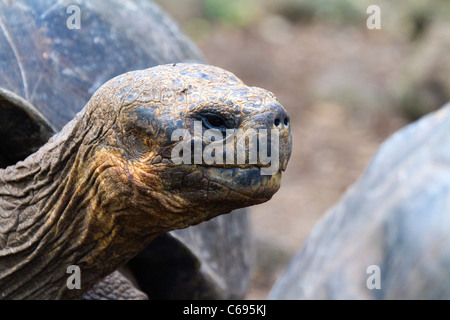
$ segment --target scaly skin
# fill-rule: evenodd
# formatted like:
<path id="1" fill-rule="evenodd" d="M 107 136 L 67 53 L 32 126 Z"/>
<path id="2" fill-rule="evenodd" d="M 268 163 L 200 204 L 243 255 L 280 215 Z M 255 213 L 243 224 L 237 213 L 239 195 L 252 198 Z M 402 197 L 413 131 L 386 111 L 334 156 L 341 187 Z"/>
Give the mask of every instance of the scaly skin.
<path id="1" fill-rule="evenodd" d="M 287 114 L 271 93 L 259 88 L 249 87 L 230 73 L 212 66 L 192 64 L 177 64 L 126 73 L 107 82 L 96 92 L 83 110 L 58 134 L 39 150 L 24 161 L 0 171 L 0 296 L 7 299 L 36 298 L 79 298 L 98 281 L 125 263 L 140 251 L 156 236 L 168 231 L 193 225 L 239 208 L 268 201 L 279 188 L 282 170 L 286 167 L 291 151 L 291 134 L 288 126 L 278 121 L 287 118 Z M 194 120 L 202 120 L 205 126 L 218 119 L 221 115 L 227 128 L 255 128 L 278 129 L 280 133 L 280 168 L 274 175 L 260 175 L 259 171 L 263 164 L 174 164 L 171 160 L 171 150 L 177 142 L 171 141 L 171 133 L 176 129 L 188 129 L 193 132 Z M 68 276 L 66 272 L 68 265 L 78 265 L 81 270 L 81 290 L 69 290 L 65 284 Z"/>

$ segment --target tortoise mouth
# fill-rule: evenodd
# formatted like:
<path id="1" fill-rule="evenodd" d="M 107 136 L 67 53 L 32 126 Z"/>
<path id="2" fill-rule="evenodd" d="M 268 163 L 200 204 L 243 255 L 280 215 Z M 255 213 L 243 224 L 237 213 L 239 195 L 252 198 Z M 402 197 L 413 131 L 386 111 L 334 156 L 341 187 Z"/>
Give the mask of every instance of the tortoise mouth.
<path id="1" fill-rule="evenodd" d="M 246 170 L 253 169 L 258 169 L 258 170 L 266 168 L 270 168 L 274 167 L 272 175 L 277 173 L 277 172 L 286 170 L 286 166 L 278 162 L 280 161 L 275 161 L 274 163 L 270 162 L 266 164 L 264 163 L 247 163 L 243 164 L 235 163 L 213 163 L 209 164 L 204 162 L 200 163 L 192 163 L 184 164 L 186 163 L 178 164 L 173 162 L 171 158 L 166 158 L 166 164 L 169 164 L 169 166 L 175 167 L 179 166 L 197 168 L 197 167 L 206 168 L 234 169 Z M 268 175 L 267 173 L 262 175 Z"/>
<path id="2" fill-rule="evenodd" d="M 282 173 L 280 168 L 274 175 L 267 175 L 261 174 L 261 167 L 256 165 L 238 166 L 220 166 L 214 165 L 212 166 L 196 165 L 195 170 L 201 172 L 201 179 L 205 179 L 207 183 L 204 188 L 208 190 L 208 195 L 214 195 L 219 199 L 224 191 L 233 192 L 238 196 L 246 197 L 254 199 L 259 199 L 257 203 L 263 202 L 269 200 L 272 196 L 280 187 L 281 177 Z M 192 188 L 201 187 L 201 183 L 195 185 L 196 179 L 190 180 L 188 174 L 188 178 L 183 179 L 183 184 Z"/>
<path id="3" fill-rule="evenodd" d="M 174 165 L 165 166 L 165 173 L 160 173 L 169 178 L 163 179 L 168 189 L 181 189 L 185 190 L 202 189 L 206 190 L 214 184 L 218 184 L 239 192 L 246 190 L 252 193 L 256 190 L 274 185 L 275 184 L 279 185 L 283 169 L 281 167 L 277 168 L 273 174 L 265 174 L 261 171 L 266 168 L 256 164 L 237 165 L 225 164 L 186 164 Z"/>
<path id="4" fill-rule="evenodd" d="M 281 177 L 281 170 L 277 170 L 276 174 L 270 175 L 265 175 L 261 174 L 261 167 L 259 166 L 250 165 L 245 167 L 239 166 L 230 167 L 212 166 L 199 166 L 204 170 L 204 174 L 211 178 L 212 180 L 223 181 L 228 181 L 234 185 L 238 185 L 243 187 L 254 188 L 260 187 L 267 182 L 271 180 L 275 177 Z"/>
<path id="5" fill-rule="evenodd" d="M 220 165 L 222 164 L 217 164 L 209 165 L 201 164 L 196 166 L 208 171 L 209 170 L 215 173 L 222 173 L 221 176 L 232 179 L 242 174 L 249 174 L 254 175 L 267 176 L 267 174 L 262 174 L 261 171 L 265 168 L 270 168 L 271 166 L 270 164 L 266 165 L 256 164 L 226 164 Z M 275 171 L 272 175 L 279 173 L 284 170 L 280 167 L 275 170 Z"/>
<path id="6" fill-rule="evenodd" d="M 196 165 L 205 168 L 212 168 L 231 169 L 238 169 L 243 170 L 256 169 L 267 168 L 271 167 L 271 164 L 206 164 L 204 163 Z"/>
<path id="7" fill-rule="evenodd" d="M 211 184 L 218 184 L 222 190 L 227 190 L 229 200 L 233 199 L 241 203 L 245 203 L 248 205 L 255 205 L 269 200 L 277 192 L 280 187 L 282 171 L 278 170 L 275 174 L 269 175 L 265 175 L 261 174 L 261 168 L 256 166 L 241 168 L 243 167 L 204 167 L 205 173 Z"/>

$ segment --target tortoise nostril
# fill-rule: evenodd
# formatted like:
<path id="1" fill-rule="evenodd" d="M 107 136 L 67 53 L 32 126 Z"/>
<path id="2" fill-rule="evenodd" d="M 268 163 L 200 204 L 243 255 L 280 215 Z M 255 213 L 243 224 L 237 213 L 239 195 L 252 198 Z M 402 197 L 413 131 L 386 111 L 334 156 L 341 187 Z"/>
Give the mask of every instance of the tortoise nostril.
<path id="1" fill-rule="evenodd" d="M 285 117 L 281 116 L 282 120 L 281 121 L 280 117 L 275 118 L 274 123 L 274 124 L 276 127 L 280 127 L 281 123 L 282 124 L 283 122 L 284 126 L 288 126 L 289 124 L 289 117 L 287 116 L 283 116 Z"/>
<path id="2" fill-rule="evenodd" d="M 275 126 L 279 127 L 277 126 L 279 126 L 281 122 L 279 118 L 276 118 L 274 121 Z"/>
<path id="3" fill-rule="evenodd" d="M 270 106 L 270 110 L 268 114 L 268 119 L 266 120 L 273 121 L 271 125 L 277 129 L 280 130 L 288 129 L 287 128 L 289 124 L 290 120 L 289 116 L 282 106 L 277 104 L 278 105 Z M 270 126 L 270 122 L 266 123 Z M 269 120 L 272 119 L 274 120 Z"/>

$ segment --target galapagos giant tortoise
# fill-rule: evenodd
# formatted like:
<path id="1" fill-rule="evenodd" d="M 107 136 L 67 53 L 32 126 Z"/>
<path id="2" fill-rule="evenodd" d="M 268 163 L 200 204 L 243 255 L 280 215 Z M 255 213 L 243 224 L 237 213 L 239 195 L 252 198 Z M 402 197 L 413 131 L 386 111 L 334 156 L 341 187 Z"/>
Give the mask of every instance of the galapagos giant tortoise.
<path id="1" fill-rule="evenodd" d="M 0 298 L 80 298 L 93 286 L 86 297 L 105 299 L 145 297 L 116 270 L 127 263 L 139 286 L 152 298 L 242 298 L 249 275 L 249 251 L 248 218 L 243 214 L 222 216 L 203 224 L 174 232 L 169 231 L 190 226 L 236 209 L 267 201 L 278 189 L 281 176 L 290 156 L 291 138 L 287 114 L 270 92 L 246 85 L 232 74 L 216 67 L 186 62 L 203 62 L 197 49 L 180 32 L 171 20 L 149 1 L 77 1 L 81 16 L 81 29 L 67 29 L 68 1 L 2 1 L 0 11 L 0 112 L 0 216 Z M 213 129 L 223 132 L 227 129 L 248 128 L 276 129 L 280 134 L 280 167 L 274 175 L 260 175 L 260 169 L 268 163 L 240 164 L 175 164 L 170 157 L 174 143 L 170 134 L 177 129 L 191 129 L 196 119 L 202 122 L 202 130 Z M 81 269 L 81 290 L 67 287 L 68 269 L 73 264 Z"/>
<path id="2" fill-rule="evenodd" d="M 363 175 L 346 193 L 342 198 L 322 219 L 315 227 L 302 248 L 276 283 L 269 295 L 269 299 L 450 299 L 450 102 L 442 108 L 424 117 L 397 132 L 382 145 Z"/>

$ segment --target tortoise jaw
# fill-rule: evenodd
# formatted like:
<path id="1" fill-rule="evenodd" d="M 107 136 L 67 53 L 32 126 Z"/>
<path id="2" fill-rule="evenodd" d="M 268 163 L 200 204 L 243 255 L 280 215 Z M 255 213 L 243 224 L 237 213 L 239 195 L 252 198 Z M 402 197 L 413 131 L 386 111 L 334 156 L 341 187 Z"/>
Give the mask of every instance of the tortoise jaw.
<path id="1" fill-rule="evenodd" d="M 269 186 L 269 184 L 278 190 L 281 176 L 281 172 L 280 170 L 276 173 L 272 175 L 265 175 L 261 174 L 261 167 L 257 166 L 253 166 L 249 167 L 233 167 L 229 168 L 213 167 L 204 167 L 205 173 L 211 180 L 233 188 L 239 188 L 238 192 L 248 193 L 244 191 L 251 191 L 251 193 L 258 193 L 258 189 Z"/>
<path id="2" fill-rule="evenodd" d="M 281 180 L 281 169 L 272 175 L 267 175 L 261 174 L 261 167 L 256 165 L 224 167 L 218 166 L 206 166 L 198 165 L 196 170 L 201 170 L 203 177 L 207 179 L 209 188 L 208 195 L 212 197 L 216 197 L 216 201 L 227 195 L 227 201 L 231 201 L 231 198 L 236 198 L 235 200 L 239 202 L 243 202 L 243 198 L 247 198 L 252 199 L 250 205 L 261 203 L 269 200 L 279 189 Z"/>
<path id="3" fill-rule="evenodd" d="M 226 201 L 235 202 L 238 207 L 245 206 L 250 206 L 262 203 L 270 200 L 280 187 L 282 171 L 278 170 L 274 175 L 267 175 L 261 174 L 261 167 L 251 167 L 245 168 L 237 167 L 229 168 L 207 167 L 206 166 L 204 174 L 210 178 L 210 183 L 220 185 L 221 189 L 228 191 Z"/>

